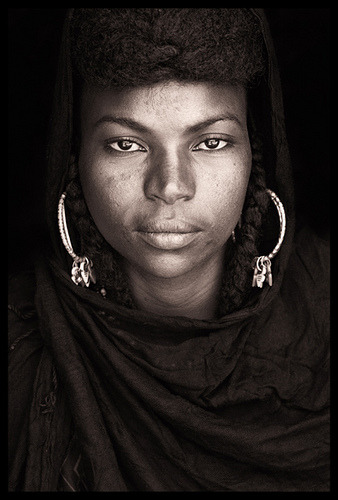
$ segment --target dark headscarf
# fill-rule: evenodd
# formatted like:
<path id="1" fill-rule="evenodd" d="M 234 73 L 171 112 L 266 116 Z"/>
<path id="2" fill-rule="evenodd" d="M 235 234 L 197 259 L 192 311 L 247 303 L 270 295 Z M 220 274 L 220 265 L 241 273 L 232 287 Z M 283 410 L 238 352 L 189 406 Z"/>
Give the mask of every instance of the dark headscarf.
<path id="1" fill-rule="evenodd" d="M 49 219 L 54 254 L 38 266 L 36 303 L 44 345 L 36 378 L 34 396 L 29 418 L 29 443 L 23 489 L 30 491 L 52 491 L 57 489 L 60 469 L 70 438 L 75 435 L 82 456 L 88 488 L 94 491 L 298 491 L 323 490 L 327 489 L 328 437 L 327 395 L 321 370 L 326 363 L 326 345 L 321 328 L 310 313 L 311 295 L 303 294 L 302 308 L 296 303 L 303 286 L 311 288 L 312 274 L 305 274 L 301 246 L 292 247 L 294 222 L 292 180 L 284 124 L 281 89 L 269 30 L 263 12 L 254 8 L 251 13 L 259 19 L 269 60 L 268 79 L 261 84 L 260 91 L 265 98 L 257 110 L 262 116 L 271 143 L 269 185 L 283 201 L 287 215 L 287 229 L 285 241 L 274 265 L 274 285 L 260 290 L 245 308 L 214 321 L 206 321 L 177 317 L 163 317 L 125 308 L 103 298 L 92 290 L 74 286 L 69 276 L 69 267 L 58 235 L 56 214 L 58 200 L 63 190 L 71 152 L 73 95 L 68 36 L 70 13 L 65 25 L 60 62 L 60 76 L 56 91 L 57 110 L 54 115 L 54 133 L 49 155 Z M 40 403 L 50 393 L 53 397 L 51 412 L 42 412 Z"/>

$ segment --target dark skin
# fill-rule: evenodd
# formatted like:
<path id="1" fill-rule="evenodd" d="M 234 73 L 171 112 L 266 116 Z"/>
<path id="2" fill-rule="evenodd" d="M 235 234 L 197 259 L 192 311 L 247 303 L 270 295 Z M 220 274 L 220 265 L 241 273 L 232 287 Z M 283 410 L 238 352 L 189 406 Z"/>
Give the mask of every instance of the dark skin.
<path id="1" fill-rule="evenodd" d="M 226 244 L 241 214 L 251 168 L 251 150 L 246 121 L 246 97 L 244 89 L 203 83 L 171 82 L 121 91 L 114 90 L 104 91 L 85 88 L 82 101 L 81 118 L 80 176 L 87 205 L 98 228 L 109 244 L 121 254 L 135 303 L 139 309 L 158 314 L 186 316 L 198 319 L 212 319 L 216 313 L 223 269 Z"/>

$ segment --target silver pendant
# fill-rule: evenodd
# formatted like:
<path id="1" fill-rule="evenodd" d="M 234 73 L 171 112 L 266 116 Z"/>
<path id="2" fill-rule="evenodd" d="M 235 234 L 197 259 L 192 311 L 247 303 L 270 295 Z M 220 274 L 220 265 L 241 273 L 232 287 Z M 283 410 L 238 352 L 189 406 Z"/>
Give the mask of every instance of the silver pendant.
<path id="1" fill-rule="evenodd" d="M 269 258 L 265 256 L 261 256 L 255 259 L 254 268 L 254 272 L 252 284 L 252 287 L 262 288 L 265 281 L 272 287 L 272 281 L 271 262 Z"/>
<path id="2" fill-rule="evenodd" d="M 95 274 L 93 268 L 93 264 L 87 257 L 83 257 L 73 261 L 71 273 L 71 279 L 76 285 L 80 285 L 84 287 L 89 287 L 91 282 L 96 283 L 96 279 Z"/>

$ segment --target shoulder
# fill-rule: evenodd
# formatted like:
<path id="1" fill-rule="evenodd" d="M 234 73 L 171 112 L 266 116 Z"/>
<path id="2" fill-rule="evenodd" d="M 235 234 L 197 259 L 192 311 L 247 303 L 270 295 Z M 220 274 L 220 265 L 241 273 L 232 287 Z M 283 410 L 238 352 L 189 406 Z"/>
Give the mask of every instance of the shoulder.
<path id="1" fill-rule="evenodd" d="M 15 345 L 20 341 L 20 339 L 25 337 L 25 334 L 29 335 L 29 332 L 37 329 L 37 315 L 34 302 L 36 285 L 34 270 L 30 270 L 9 276 L 8 285 L 8 337 L 9 349 L 13 351 Z"/>
<path id="2" fill-rule="evenodd" d="M 322 239 L 308 227 L 303 227 L 295 236 L 291 253 L 286 268 L 281 286 L 274 299 L 260 316 L 258 321 L 261 328 L 267 329 L 272 337 L 270 343 L 281 349 L 288 345 L 288 352 L 301 359 L 306 363 L 320 363 L 319 359 L 326 359 L 329 352 L 330 324 L 330 289 L 329 256 L 330 250 L 328 241 Z"/>
<path id="3" fill-rule="evenodd" d="M 11 477 L 16 474 L 20 476 L 22 467 L 24 467 L 26 452 L 21 440 L 28 435 L 28 422 L 35 380 L 42 352 L 42 341 L 39 330 L 38 318 L 34 304 L 35 291 L 36 285 L 34 271 L 29 271 L 10 276 L 8 282 L 8 342 L 9 346 L 8 367 L 8 460 Z"/>
<path id="4" fill-rule="evenodd" d="M 8 347 L 10 355 L 9 360 L 10 370 L 15 366 L 20 370 L 20 364 L 26 364 L 28 359 L 30 364 L 34 363 L 34 358 L 33 354 L 38 352 L 42 346 L 42 340 L 40 334 L 38 317 L 35 305 L 35 297 L 36 283 L 34 270 L 30 270 L 22 273 L 13 275 L 9 277 L 8 286 Z"/>
<path id="5" fill-rule="evenodd" d="M 296 404 L 298 408 L 303 408 L 315 410 L 326 408 L 329 402 L 330 344 L 329 256 L 330 252 L 329 242 L 321 238 L 309 228 L 305 227 L 294 237 L 293 246 L 280 289 L 275 298 L 260 316 L 257 322 L 257 333 L 254 337 L 255 347 L 261 357 L 268 357 L 284 375 L 280 378 L 288 389 L 289 393 L 289 404 Z"/>
<path id="6" fill-rule="evenodd" d="M 290 324 L 295 332 L 305 341 L 319 352 L 322 349 L 327 350 L 329 345 L 330 325 L 330 246 L 328 241 L 321 238 L 312 230 L 308 227 L 304 227 L 295 237 L 293 247 L 280 291 L 278 306 L 287 312 Z"/>
<path id="7" fill-rule="evenodd" d="M 42 340 L 40 334 L 38 317 L 35 305 L 35 296 L 36 284 L 34 271 L 27 271 L 9 277 L 8 286 L 8 347 L 10 355 L 9 360 L 10 371 L 12 370 L 20 372 L 21 366 L 19 365 L 35 364 L 33 354 L 39 352 L 42 346 Z"/>
<path id="8" fill-rule="evenodd" d="M 23 313 L 30 311 L 34 308 L 34 299 L 35 295 L 36 283 L 35 273 L 33 269 L 29 269 L 29 270 L 11 274 L 9 275 L 8 284 L 8 304 L 16 304 L 19 306 Z"/>
<path id="9" fill-rule="evenodd" d="M 319 271 L 329 271 L 330 243 L 328 239 L 324 239 L 308 226 L 305 226 L 298 231 L 295 237 L 294 246 L 295 254 L 307 269 L 312 276 L 316 276 Z"/>
<path id="10" fill-rule="evenodd" d="M 318 236 L 310 227 L 306 226 L 296 233 L 288 267 L 285 281 L 288 288 L 294 288 L 302 291 L 302 296 L 308 299 L 311 303 L 315 300 L 323 301 L 328 303 L 329 299 L 330 285 L 330 246 L 329 241 Z"/>

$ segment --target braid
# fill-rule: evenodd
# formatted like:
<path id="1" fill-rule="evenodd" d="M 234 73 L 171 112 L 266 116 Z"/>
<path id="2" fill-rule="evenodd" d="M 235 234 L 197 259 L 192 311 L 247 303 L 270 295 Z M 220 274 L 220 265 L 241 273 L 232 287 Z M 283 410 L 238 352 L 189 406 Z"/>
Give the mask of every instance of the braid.
<path id="1" fill-rule="evenodd" d="M 241 229 L 236 234 L 236 247 L 231 260 L 224 273 L 220 305 L 221 310 L 219 314 L 223 315 L 239 308 L 248 297 L 251 289 L 252 271 L 252 262 L 259 252 L 258 248 L 260 240 L 263 221 L 268 207 L 269 199 L 266 192 L 265 176 L 265 172 L 262 166 L 261 147 L 257 138 L 252 141 L 252 168 L 249 180 L 246 197 L 243 208 Z"/>
<path id="2" fill-rule="evenodd" d="M 104 286 L 109 294 L 113 294 L 114 300 L 120 304 L 129 307 L 133 307 L 133 303 L 125 275 L 122 271 L 120 263 L 121 259 L 119 254 L 109 245 L 98 230 L 90 214 L 84 198 L 80 182 L 77 164 L 74 162 L 70 165 L 68 177 L 66 205 L 70 218 L 72 229 L 76 228 L 75 240 L 80 241 L 80 247 L 77 253 L 88 256 L 93 262 L 99 289 Z"/>
<path id="3" fill-rule="evenodd" d="M 240 85 L 247 89 L 256 88 L 266 69 L 264 42 L 259 22 L 249 9 L 114 9 L 74 9 L 70 28 L 70 43 L 75 79 L 81 91 L 83 82 L 102 88 L 115 88 L 136 87 L 169 80 L 211 82 L 218 84 Z M 236 245 L 227 244 L 226 266 L 221 295 L 221 314 L 240 308 L 251 291 L 252 260 L 257 256 L 261 229 L 264 215 L 267 209 L 268 199 L 265 189 L 265 178 L 258 141 L 252 145 L 253 153 L 253 163 L 242 215 L 242 226 L 236 237 Z M 87 208 L 82 191 L 76 163 L 70 166 L 66 202 L 69 210 L 74 231 L 79 232 L 74 239 L 79 242 L 80 248 L 78 252 L 91 258 L 94 264 L 98 280 L 119 304 L 133 305 L 126 278 L 122 270 L 121 257 L 106 241 L 99 232 Z"/>
<path id="4" fill-rule="evenodd" d="M 262 166 L 260 143 L 256 138 L 252 143 L 252 167 L 242 214 L 242 222 L 240 231 L 236 231 L 236 244 L 224 273 L 220 301 L 220 315 L 226 314 L 239 308 L 249 296 L 251 290 L 252 268 L 253 259 L 258 255 L 261 230 L 269 201 L 266 191 L 264 168 Z M 79 177 L 77 164 L 73 162 L 70 166 L 68 176 L 66 204 L 73 233 L 76 232 L 75 241 L 80 241 L 80 247 L 76 253 L 87 256 L 93 260 L 98 280 L 99 286 L 104 286 L 109 294 L 120 304 L 130 308 L 134 306 L 126 277 L 122 270 L 120 255 L 109 245 L 98 230 L 90 214 L 84 199 Z"/>

